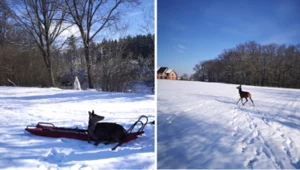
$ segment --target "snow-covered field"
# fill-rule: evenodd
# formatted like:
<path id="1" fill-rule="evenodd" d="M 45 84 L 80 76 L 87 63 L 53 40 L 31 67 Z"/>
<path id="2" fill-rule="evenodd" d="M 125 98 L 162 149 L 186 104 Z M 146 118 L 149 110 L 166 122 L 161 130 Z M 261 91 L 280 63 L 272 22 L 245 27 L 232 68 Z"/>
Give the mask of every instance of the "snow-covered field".
<path id="1" fill-rule="evenodd" d="M 292 169 L 300 169 L 300 90 L 294 89 L 272 88 L 248 86 L 242 86 L 242 90 L 250 92 L 255 104 L 254 108 L 250 101 L 243 106 L 241 104 L 235 105 L 239 98 L 238 90 L 235 88 L 239 85 L 216 83 L 194 82 L 180 81 L 158 80 L 158 103 L 157 107 L 158 111 L 158 142 L 157 150 L 158 154 L 157 163 L 158 168 L 232 168 L 241 169 L 245 168 Z"/>
<path id="2" fill-rule="evenodd" d="M 50 122 L 59 127 L 77 127 L 81 129 L 87 129 L 88 117 L 88 111 L 94 110 L 96 114 L 105 116 L 104 122 L 116 122 L 123 125 L 126 130 L 142 115 L 147 115 L 150 121 L 155 119 L 155 104 L 154 95 L 140 94 L 116 93 L 100 92 L 93 90 L 80 91 L 70 90 L 63 90 L 55 88 L 33 88 L 11 87 L 0 87 L 0 169 L 85 169 L 156 169 L 155 164 L 154 142 L 155 134 L 153 124 L 148 124 L 145 128 L 145 134 L 136 140 L 124 144 L 115 151 L 110 151 L 115 144 L 105 145 L 101 144 L 96 147 L 91 142 L 90 144 L 85 141 L 63 138 L 53 138 L 36 136 L 24 130 L 27 125 L 35 125 L 39 122 Z"/>

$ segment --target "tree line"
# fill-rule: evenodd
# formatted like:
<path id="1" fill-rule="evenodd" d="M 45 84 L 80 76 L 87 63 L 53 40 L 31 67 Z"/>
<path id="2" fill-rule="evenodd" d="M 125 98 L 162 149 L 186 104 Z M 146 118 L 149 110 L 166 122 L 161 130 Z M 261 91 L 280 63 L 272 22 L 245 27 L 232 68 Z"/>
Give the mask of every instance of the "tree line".
<path id="1" fill-rule="evenodd" d="M 192 76 L 194 80 L 214 82 L 221 82 L 237 84 L 243 84 L 259 86 L 268 86 L 294 88 L 300 88 L 300 44 L 294 45 L 288 45 L 284 44 L 280 45 L 274 43 L 265 45 L 262 45 L 254 41 L 250 41 L 243 44 L 240 44 L 233 48 L 224 50 L 217 58 L 210 60 L 202 61 L 193 68 L 195 72 Z"/>
<path id="2" fill-rule="evenodd" d="M 92 80 L 96 88 L 100 88 L 105 91 L 123 91 L 131 87 L 135 83 L 139 81 L 145 82 L 147 84 L 154 83 L 154 34 L 149 34 L 147 35 L 143 35 L 129 36 L 115 40 L 108 40 L 104 39 L 98 43 L 92 42 L 89 48 L 90 48 L 91 66 Z M 56 55 L 57 78 L 61 85 L 68 85 L 68 83 L 72 83 L 75 76 L 78 76 L 82 83 L 89 83 L 85 66 L 86 64 L 84 58 L 84 48 L 76 46 L 76 38 L 72 36 L 68 38 L 67 44 L 67 48 Z"/>
<path id="3" fill-rule="evenodd" d="M 154 35 L 139 35 L 132 37 L 121 38 L 117 40 L 104 40 L 100 43 L 96 43 L 96 36 L 101 32 L 109 30 L 124 30 L 128 25 L 122 21 L 122 14 L 129 8 L 139 5 L 139 0 L 118 0 L 108 1 L 96 0 L 94 1 L 86 0 L 12 0 L 12 1 L 0 0 L 0 61 L 1 65 L 0 76 L 0 85 L 9 85 L 8 79 L 18 85 L 25 86 L 52 86 L 54 87 L 68 84 L 71 76 L 78 75 L 87 86 L 87 88 L 92 88 L 96 85 L 108 91 L 120 91 L 130 85 L 134 81 L 150 79 L 149 70 L 154 70 Z M 65 40 L 61 38 L 62 33 L 73 26 L 77 27 L 80 34 L 79 38 L 72 36 Z M 117 81 L 123 87 L 111 87 Z M 146 73 L 142 77 L 140 73 Z M 131 72 L 130 76 L 127 72 Z"/>

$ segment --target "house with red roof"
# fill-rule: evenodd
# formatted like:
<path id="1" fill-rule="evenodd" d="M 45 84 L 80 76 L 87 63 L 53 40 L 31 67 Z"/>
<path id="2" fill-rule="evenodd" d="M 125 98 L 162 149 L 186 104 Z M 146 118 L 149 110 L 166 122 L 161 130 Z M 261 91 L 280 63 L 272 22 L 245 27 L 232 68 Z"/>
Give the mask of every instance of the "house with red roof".
<path id="1" fill-rule="evenodd" d="M 170 69 L 167 67 L 159 67 L 157 71 L 157 79 L 166 79 L 173 80 L 177 80 L 177 76 L 176 72 L 172 69 Z"/>

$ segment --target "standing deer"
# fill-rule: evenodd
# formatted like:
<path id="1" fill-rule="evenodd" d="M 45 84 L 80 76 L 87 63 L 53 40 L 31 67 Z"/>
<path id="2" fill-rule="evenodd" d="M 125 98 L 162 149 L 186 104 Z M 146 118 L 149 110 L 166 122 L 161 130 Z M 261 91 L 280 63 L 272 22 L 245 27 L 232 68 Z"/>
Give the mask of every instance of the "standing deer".
<path id="1" fill-rule="evenodd" d="M 88 134 L 88 136 L 89 136 L 93 137 L 96 141 L 94 145 L 96 146 L 101 142 L 105 142 L 103 143 L 107 144 L 111 142 L 122 142 L 123 138 L 125 137 L 126 131 L 121 125 L 114 123 L 106 123 L 108 122 L 101 123 L 97 123 L 105 118 L 102 116 L 96 115 L 93 110 L 92 112 L 89 112 Z M 89 138 L 88 141 L 89 142 L 90 142 Z"/>
<path id="2" fill-rule="evenodd" d="M 244 106 L 245 103 L 249 101 L 248 100 L 247 98 L 248 98 L 252 101 L 253 105 L 254 106 L 255 106 L 253 101 L 251 97 L 251 94 L 249 92 L 243 91 L 242 92 L 242 88 L 241 85 L 236 88 L 240 90 L 239 91 L 240 98 L 237 103 L 238 104 L 241 99 L 241 101 Z M 245 100 L 247 101 L 244 103 L 243 102 L 243 98 L 247 99 Z"/>

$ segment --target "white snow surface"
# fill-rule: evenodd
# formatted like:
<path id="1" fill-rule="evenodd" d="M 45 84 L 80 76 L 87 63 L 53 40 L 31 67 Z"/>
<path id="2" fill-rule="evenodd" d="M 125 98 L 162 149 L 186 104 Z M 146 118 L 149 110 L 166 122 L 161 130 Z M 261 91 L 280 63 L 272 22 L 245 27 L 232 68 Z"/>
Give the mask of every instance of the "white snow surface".
<path id="1" fill-rule="evenodd" d="M 74 128 L 87 129 L 88 121 L 88 111 L 94 110 L 96 114 L 105 116 L 104 122 L 114 122 L 123 125 L 126 130 L 142 115 L 147 115 L 150 121 L 155 119 L 155 102 L 154 95 L 140 94 L 117 93 L 101 92 L 94 90 L 76 91 L 78 90 L 64 90 L 56 88 L 37 88 L 5 87 L 0 87 L 0 170 L 9 169 L 15 170 L 18 169 L 120 169 L 156 169 L 155 164 L 156 157 L 154 151 L 154 125 L 147 124 L 144 130 L 145 132 L 142 136 L 135 140 L 125 143 L 114 151 L 110 151 L 117 143 L 105 145 L 101 143 L 96 147 L 91 143 L 74 139 L 42 137 L 34 135 L 24 130 L 28 124 L 34 126 L 39 122 L 49 122 L 58 127 L 69 127 Z"/>
<path id="2" fill-rule="evenodd" d="M 158 123 L 157 164 L 158 168 L 168 169 L 173 168 L 224 168 L 242 169 L 246 168 L 255 169 L 300 169 L 300 89 L 295 89 L 274 88 L 264 87 L 258 87 L 242 85 L 242 90 L 250 92 L 254 101 L 255 107 L 253 107 L 250 100 L 244 106 L 240 103 L 236 104 L 239 98 L 237 85 L 229 84 L 201 82 L 158 80 L 158 111 L 157 115 Z"/>

